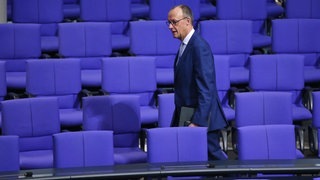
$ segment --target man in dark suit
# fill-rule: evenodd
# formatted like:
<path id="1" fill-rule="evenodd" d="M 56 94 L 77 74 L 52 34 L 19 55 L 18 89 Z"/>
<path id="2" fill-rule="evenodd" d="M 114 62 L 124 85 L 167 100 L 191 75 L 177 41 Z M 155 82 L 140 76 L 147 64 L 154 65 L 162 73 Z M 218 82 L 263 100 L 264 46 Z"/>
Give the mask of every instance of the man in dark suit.
<path id="1" fill-rule="evenodd" d="M 191 9 L 185 5 L 178 5 L 170 10 L 168 14 L 168 26 L 174 37 L 181 41 L 181 46 L 178 52 L 175 60 L 174 77 L 175 105 L 175 111 L 172 126 L 180 126 L 182 125 L 190 127 L 208 127 L 207 139 L 208 141 L 208 160 L 222 160 L 227 159 L 226 154 L 221 149 L 219 142 L 221 129 L 228 125 L 223 112 L 217 92 L 215 81 L 215 72 L 213 55 L 210 47 L 206 41 L 194 30 L 193 23 L 193 17 Z"/>

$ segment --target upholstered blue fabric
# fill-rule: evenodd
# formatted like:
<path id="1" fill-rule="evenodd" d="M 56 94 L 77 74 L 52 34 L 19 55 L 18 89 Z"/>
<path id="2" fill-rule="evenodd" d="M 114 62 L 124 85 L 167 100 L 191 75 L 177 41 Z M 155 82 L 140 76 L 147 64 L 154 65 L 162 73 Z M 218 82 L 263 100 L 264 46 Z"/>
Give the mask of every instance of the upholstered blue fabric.
<path id="1" fill-rule="evenodd" d="M 146 152 L 142 151 L 139 147 L 139 139 L 141 128 L 140 116 L 139 101 L 139 97 L 132 95 L 111 95 L 109 96 L 95 96 L 85 97 L 83 100 L 83 113 L 84 117 L 83 128 L 85 130 L 112 130 L 114 133 L 114 156 L 115 164 L 119 164 L 138 163 L 146 162 L 147 156 Z"/>
<path id="2" fill-rule="evenodd" d="M 2 133 L 5 135 L 15 135 L 19 136 L 20 165 L 21 169 L 53 168 L 53 146 L 52 135 L 56 133 L 60 132 L 60 126 L 58 106 L 58 99 L 51 97 L 44 97 L 42 98 L 31 98 L 10 100 L 2 102 L 2 114 L 3 120 Z"/>
<path id="3" fill-rule="evenodd" d="M 55 134 L 53 135 L 54 143 L 54 167 L 57 168 L 84 167 L 103 166 L 114 165 L 114 159 L 113 136 L 113 131 L 79 131 L 77 132 L 68 132 Z"/>

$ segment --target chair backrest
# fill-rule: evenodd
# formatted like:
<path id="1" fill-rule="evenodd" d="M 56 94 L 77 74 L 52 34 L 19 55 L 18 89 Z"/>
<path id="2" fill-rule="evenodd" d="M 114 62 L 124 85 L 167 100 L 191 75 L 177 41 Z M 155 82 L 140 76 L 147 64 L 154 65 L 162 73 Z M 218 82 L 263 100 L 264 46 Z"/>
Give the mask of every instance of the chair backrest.
<path id="1" fill-rule="evenodd" d="M 199 20 L 200 18 L 200 0 L 164 0 L 160 1 L 156 0 L 149 0 L 150 12 L 150 16 L 149 16 L 151 20 L 167 20 L 168 13 L 170 10 L 172 8 L 177 5 L 182 4 L 188 5 L 191 9 L 192 10 L 195 22 Z"/>
<path id="2" fill-rule="evenodd" d="M 91 86 L 97 87 L 101 86 L 101 58 L 110 56 L 112 52 L 111 27 L 109 23 L 103 22 L 85 22 L 83 23 L 79 22 L 77 23 L 63 23 L 59 24 L 59 54 L 64 57 L 69 58 L 73 57 L 80 58 L 81 62 L 81 75 L 82 85 L 86 87 Z"/>
<path id="3" fill-rule="evenodd" d="M 1 61 L 6 61 L 6 72 L 7 86 L 10 88 L 25 88 L 26 81 L 25 78 L 25 63 L 26 59 L 31 58 L 40 58 L 41 54 L 40 26 L 36 24 L 24 24 L 9 23 L 5 24 L 0 24 L 0 57 Z"/>
<path id="4" fill-rule="evenodd" d="M 311 18 L 319 19 L 320 17 L 320 13 L 318 9 L 320 8 L 320 2 L 317 0 L 288 0 L 290 1 L 285 1 L 285 17 L 288 18 L 296 18 L 313 19 Z"/>
<path id="5" fill-rule="evenodd" d="M 154 58 L 150 57 L 114 57 L 110 58 L 104 58 L 102 61 L 102 89 L 108 93 L 113 94 L 134 94 L 139 95 L 140 99 L 140 105 L 147 106 L 151 106 L 155 105 L 155 99 L 154 94 L 157 88 L 156 79 L 155 63 Z"/>
<path id="6" fill-rule="evenodd" d="M 171 126 L 171 122 L 173 118 L 174 108 L 175 110 L 174 99 L 174 93 L 166 93 L 158 95 L 158 111 L 159 115 L 158 120 L 158 127 L 169 127 Z"/>
<path id="7" fill-rule="evenodd" d="M 57 24 L 63 21 L 64 17 L 63 12 L 63 0 L 49 0 L 45 1 L 39 0 L 13 0 L 12 18 L 12 22 L 17 23 L 32 23 L 39 24 L 41 28 L 40 29 L 42 43 L 41 44 L 41 50 L 44 52 L 57 52 L 59 44 L 57 36 L 58 28 Z"/>
<path id="8" fill-rule="evenodd" d="M 2 101 L 2 131 L 3 135 L 15 135 L 19 136 L 19 145 L 20 169 L 53 168 L 53 140 L 52 135 L 60 132 L 60 123 L 58 107 L 58 100 L 55 98 L 44 97 L 42 98 L 33 98 L 17 99 L 5 101 Z"/>
<path id="9" fill-rule="evenodd" d="M 146 162 L 147 156 L 146 152 L 140 149 L 139 145 L 141 126 L 140 112 L 139 101 L 139 97 L 132 95 L 112 95 L 108 96 L 97 96 L 85 97 L 83 100 L 83 130 L 112 130 L 114 133 L 113 139 L 114 145 L 114 158 L 115 164 L 119 164 L 138 163 Z"/>
<path id="10" fill-rule="evenodd" d="M 312 106 L 313 112 L 312 110 L 313 115 L 312 124 L 313 127 L 320 128 L 320 92 L 318 91 L 314 91 L 316 92 L 312 92 L 313 108 Z"/>
<path id="11" fill-rule="evenodd" d="M 85 22 L 83 23 L 63 23 L 59 24 L 59 40 L 60 44 L 59 48 L 59 52 L 62 56 L 67 57 L 88 57 L 111 56 L 111 32 L 109 23 L 97 22 Z"/>
<path id="12" fill-rule="evenodd" d="M 0 172 L 18 171 L 20 170 L 19 163 L 19 140 L 18 136 L 8 135 L 9 136 L 0 136 Z"/>
<path id="13" fill-rule="evenodd" d="M 80 0 L 80 5 L 81 11 L 80 16 L 81 20 L 85 21 L 98 22 L 106 22 L 125 21 L 129 21 L 131 18 L 131 6 L 130 8 L 131 1 L 129 0 L 116 0 L 118 1 L 110 0 L 96 0 L 93 4 L 91 0 Z M 119 9 L 121 9 L 121 13 L 119 13 Z"/>
<path id="14" fill-rule="evenodd" d="M 248 70 L 246 70 L 248 62 L 249 56 L 253 49 L 252 36 L 252 23 L 247 20 L 218 20 L 220 21 L 212 20 L 208 20 L 206 21 L 202 21 L 199 23 L 200 33 L 204 39 L 208 42 L 211 47 L 214 56 L 219 55 L 229 55 L 230 75 L 230 79 L 231 83 L 247 83 L 249 79 L 249 74 Z M 232 68 L 243 68 L 244 71 L 240 71 L 238 74 L 239 70 L 235 70 Z"/>
<path id="15" fill-rule="evenodd" d="M 139 139 L 139 135 L 141 127 L 140 116 L 139 104 L 139 100 L 137 96 L 127 95 L 112 95 L 108 96 L 92 96 L 83 98 L 83 130 L 112 130 L 114 133 L 114 147 L 138 147 Z"/>
<path id="16" fill-rule="evenodd" d="M 44 97 L 42 98 L 30 98 L 10 100 L 1 102 L 2 106 L 2 114 L 3 120 L 2 133 L 5 135 L 15 135 L 19 136 L 20 152 L 24 151 L 52 149 L 52 134 L 60 132 L 60 126 L 58 108 L 58 103 L 56 98 L 48 97 Z"/>
<path id="17" fill-rule="evenodd" d="M 40 24 L 53 23 L 57 23 L 62 22 L 63 18 L 63 0 L 48 0 L 44 1 L 40 0 L 13 0 L 13 11 L 12 18 L 13 22 L 18 23 L 36 23 Z"/>
<path id="18" fill-rule="evenodd" d="M 295 131 L 293 125 L 258 125 L 254 126 L 250 126 L 242 127 L 238 128 L 238 156 L 239 160 L 254 160 L 289 159 L 296 159 L 296 148 Z"/>
<path id="19" fill-rule="evenodd" d="M 81 89 L 81 82 L 80 63 L 79 59 L 60 59 L 38 60 L 27 60 L 27 79 L 26 92 L 34 96 L 53 96 L 58 97 L 59 101 L 59 108 L 72 108 L 79 107 L 79 102 L 77 106 L 75 104 L 77 100 L 77 96 Z"/>
<path id="20" fill-rule="evenodd" d="M 261 29 L 264 29 L 264 22 L 267 18 L 267 4 L 266 0 L 217 0 L 216 3 L 217 14 L 216 15 L 217 19 L 224 20 L 251 20 L 253 24 L 252 28 L 254 33 L 255 32 L 262 32 Z"/>
<path id="21" fill-rule="evenodd" d="M 292 115 L 292 106 L 291 93 L 285 92 L 244 92 L 242 93 L 236 93 L 235 114 L 235 123 L 236 127 L 239 127 L 255 125 L 280 124 L 293 124 Z"/>
<path id="22" fill-rule="evenodd" d="M 135 21 L 130 23 L 130 52 L 136 56 L 154 56 L 156 63 L 157 79 L 157 83 L 161 85 L 172 85 L 174 76 L 173 73 L 174 72 L 173 67 L 175 58 L 180 42 L 173 37 L 166 24 L 165 21 L 155 21 L 152 20 L 143 22 L 139 21 Z M 148 41 L 144 41 L 144 39 L 148 39 Z"/>
<path id="23" fill-rule="evenodd" d="M 55 134 L 53 135 L 54 147 L 54 167 L 57 168 L 84 167 L 103 166 L 114 165 L 113 136 L 113 131 L 79 131 L 77 132 L 68 132 Z"/>
<path id="24" fill-rule="evenodd" d="M 319 62 L 320 52 L 320 36 L 318 32 L 320 28 L 320 19 L 281 19 L 277 20 L 272 20 L 272 29 L 273 33 L 272 40 L 272 52 L 279 54 L 299 54 L 304 56 L 304 67 L 305 65 L 304 74 L 304 78 L 307 83 L 311 82 L 315 82 L 319 81 L 319 77 L 315 72 L 317 68 Z"/>
<path id="25" fill-rule="evenodd" d="M 285 91 L 300 92 L 304 87 L 304 57 L 300 55 L 280 54 L 273 54 L 271 55 L 254 55 L 250 57 L 250 69 L 249 86 L 252 90 L 257 91 Z M 294 99 L 297 97 L 293 95 Z"/>
<path id="26" fill-rule="evenodd" d="M 5 62 L 1 61 L 0 62 L 0 100 L 1 102 L 4 98 L 4 97 L 7 93 L 7 88 L 6 75 L 6 71 Z M 0 109 L 1 111 L 1 106 Z M 0 118 L 1 120 L 1 116 Z M 0 126 L 1 128 L 1 124 Z"/>
<path id="27" fill-rule="evenodd" d="M 208 156 L 207 153 L 207 132 L 206 128 L 201 127 L 197 128 L 179 127 L 170 127 L 166 128 L 157 128 L 147 129 L 147 138 L 148 146 L 147 144 L 148 160 L 149 163 L 170 162 L 184 162 L 207 161 Z"/>

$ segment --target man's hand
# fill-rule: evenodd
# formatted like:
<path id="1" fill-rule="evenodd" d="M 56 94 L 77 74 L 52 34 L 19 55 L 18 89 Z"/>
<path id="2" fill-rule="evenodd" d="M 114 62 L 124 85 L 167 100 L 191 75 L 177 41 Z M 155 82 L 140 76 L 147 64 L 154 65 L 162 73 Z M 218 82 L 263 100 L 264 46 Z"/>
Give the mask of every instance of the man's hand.
<path id="1" fill-rule="evenodd" d="M 193 123 L 190 123 L 188 127 L 197 127 L 199 126 Z"/>

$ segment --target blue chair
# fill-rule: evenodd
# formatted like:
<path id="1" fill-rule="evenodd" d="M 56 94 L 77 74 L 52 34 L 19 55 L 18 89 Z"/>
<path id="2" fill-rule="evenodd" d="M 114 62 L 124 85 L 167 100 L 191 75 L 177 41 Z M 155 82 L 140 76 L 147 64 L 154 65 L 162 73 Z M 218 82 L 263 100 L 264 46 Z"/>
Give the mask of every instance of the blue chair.
<path id="1" fill-rule="evenodd" d="M 236 100 L 235 107 L 235 125 L 236 131 L 240 128 L 249 126 L 264 125 L 293 125 L 293 120 L 292 97 L 291 93 L 287 92 L 245 92 L 241 93 L 235 93 Z M 303 158 L 304 156 L 300 151 L 296 149 L 296 158 Z M 236 147 L 237 148 L 239 142 L 233 142 Z M 236 136 L 234 140 L 238 138 Z"/>
<path id="2" fill-rule="evenodd" d="M 202 127 L 195 128 L 183 127 L 169 127 L 167 128 L 154 128 L 146 130 L 147 138 L 147 145 L 148 159 L 148 163 L 168 163 L 175 162 L 177 163 L 186 162 L 190 163 L 195 162 L 207 162 L 208 158 L 207 139 L 207 132 L 206 128 Z M 201 177 L 193 177 L 195 176 L 187 177 L 173 177 L 169 176 L 168 179 L 201 179 Z"/>
<path id="3" fill-rule="evenodd" d="M 132 95 L 112 95 L 108 96 L 91 96 L 83 98 L 83 128 L 85 131 L 98 130 L 106 130 L 113 131 L 114 153 L 114 160 L 115 164 L 145 163 L 147 160 L 147 153 L 142 150 L 139 146 L 140 135 L 141 131 L 140 113 L 139 104 L 139 97 Z"/>
<path id="4" fill-rule="evenodd" d="M 57 52 L 59 44 L 57 35 L 58 29 L 58 23 L 63 22 L 63 0 L 49 0 L 45 1 L 39 0 L 13 0 L 12 19 L 13 23 L 29 23 L 40 24 L 41 28 L 41 49 L 43 53 Z"/>
<path id="5" fill-rule="evenodd" d="M 132 18 L 131 9 L 131 0 L 116 0 L 118 1 L 110 0 L 95 0 L 95 4 L 90 0 L 80 0 L 80 9 L 81 7 L 80 16 L 80 20 L 86 22 L 108 22 L 111 24 L 112 50 L 115 51 L 128 50 L 130 43 L 130 39 L 128 35 L 129 28 L 129 22 Z M 118 11 L 121 10 L 121 13 Z"/>
<path id="6" fill-rule="evenodd" d="M 7 94 L 7 88 L 6 77 L 5 62 L 0 61 L 0 102 L 4 100 L 4 99 Z M 2 120 L 1 113 L 1 105 L 0 107 L 0 133 L 1 131 L 2 122 L 1 118 Z"/>
<path id="7" fill-rule="evenodd" d="M 200 19 L 214 19 L 216 16 L 216 8 L 212 1 L 210 0 L 200 0 L 200 5 L 199 9 L 200 13 Z"/>
<path id="8" fill-rule="evenodd" d="M 294 125 L 283 125 L 285 124 L 279 125 L 260 125 L 246 126 L 238 128 L 238 156 L 239 160 L 258 160 L 293 159 L 297 159 L 296 154 L 296 146 Z"/>
<path id="9" fill-rule="evenodd" d="M 304 63 L 303 56 L 295 55 L 281 54 L 276 54 L 274 55 L 256 55 L 250 57 L 250 76 L 249 87 L 254 91 L 277 91 L 288 92 L 292 94 L 292 113 L 293 123 L 298 127 L 300 146 L 300 150 L 304 149 L 304 132 L 306 128 L 304 124 L 308 120 L 312 119 L 312 115 L 308 108 L 304 104 L 307 100 L 303 97 L 306 97 L 303 95 L 305 90 L 304 85 Z"/>
<path id="10" fill-rule="evenodd" d="M 320 150 L 319 146 L 320 134 L 319 130 L 320 126 L 320 92 L 318 91 L 314 91 L 316 92 L 312 92 L 313 101 L 312 102 L 313 108 L 312 106 L 312 111 L 313 115 L 312 122 L 309 129 L 309 140 L 310 150 L 317 154 L 318 157 L 320 157 Z"/>
<path id="11" fill-rule="evenodd" d="M 274 1 L 276 0 L 267 0 L 267 10 L 268 18 L 281 18 L 284 14 L 285 11 L 283 5 L 279 5 Z"/>
<path id="12" fill-rule="evenodd" d="M 18 136 L 10 135 L 6 135 L 8 136 L 0 136 L 0 171 L 1 173 L 6 172 L 17 172 L 20 170 L 19 161 L 19 140 Z"/>
<path id="13" fill-rule="evenodd" d="M 165 21 L 150 21 L 152 20 L 143 22 L 141 21 L 130 22 L 131 29 L 130 34 L 131 41 L 130 48 L 130 53 L 135 56 L 150 56 L 155 57 L 156 61 L 156 71 L 157 85 L 162 86 L 172 87 L 174 78 L 174 72 L 173 68 L 175 57 L 177 53 L 179 45 L 179 41 L 173 38 L 171 32 L 169 31 Z M 146 38 L 149 41 L 145 41 Z"/>
<path id="14" fill-rule="evenodd" d="M 77 132 L 67 132 L 55 134 L 53 135 L 54 153 L 54 168 L 61 168 L 82 167 L 105 166 L 109 166 L 114 165 L 113 131 L 79 131 Z"/>
<path id="15" fill-rule="evenodd" d="M 80 16 L 80 9 L 81 11 L 80 7 L 79 0 L 63 0 L 63 11 L 64 19 L 67 20 L 71 21 L 74 20 L 78 20 Z"/>
<path id="16" fill-rule="evenodd" d="M 109 23 L 97 22 L 98 23 L 91 22 L 83 23 L 79 22 L 77 23 L 65 23 L 59 24 L 59 43 L 60 41 L 59 52 L 60 56 L 67 58 L 79 58 L 81 62 L 81 83 L 83 87 L 87 88 L 98 87 L 100 88 L 101 84 L 101 59 L 104 57 L 108 57 L 112 54 L 111 35 L 111 28 Z"/>
<path id="17" fill-rule="evenodd" d="M 139 97 L 139 106 L 141 121 L 141 126 L 156 126 L 158 122 L 158 110 L 156 106 L 156 100 L 158 91 L 157 86 L 156 80 L 155 63 L 154 58 L 150 57 L 112 57 L 108 58 L 104 58 L 102 61 L 102 90 L 107 94 L 128 94 L 135 95 Z"/>
<path id="18" fill-rule="evenodd" d="M 171 126 L 171 122 L 173 118 L 174 108 L 175 110 L 174 97 L 174 93 L 164 93 L 158 95 L 158 114 L 159 112 L 158 119 L 158 127 L 169 127 Z"/>
<path id="19" fill-rule="evenodd" d="M 320 2 L 317 0 L 287 0 L 289 1 L 285 1 L 285 16 L 286 18 L 295 19 L 318 19 L 320 18 L 320 14 L 319 10 L 320 6 Z"/>
<path id="20" fill-rule="evenodd" d="M 268 48 L 271 44 L 271 37 L 267 35 L 267 29 L 266 25 L 267 15 L 267 0 L 217 0 L 216 2 L 217 16 L 216 14 L 217 19 L 222 20 L 247 20 L 252 21 L 252 39 L 254 49 Z"/>
<path id="21" fill-rule="evenodd" d="M 208 20 L 206 21 L 201 21 L 199 24 L 200 30 L 200 34 L 204 37 L 211 47 L 213 53 L 215 57 L 219 55 L 228 56 L 230 69 L 230 81 L 231 85 L 248 84 L 249 80 L 249 74 L 248 63 L 249 57 L 253 50 L 252 37 L 252 22 L 245 20 Z"/>
<path id="22" fill-rule="evenodd" d="M 28 169 L 53 168 L 53 139 L 52 135 L 60 132 L 60 126 L 58 106 L 58 102 L 57 98 L 47 97 L 41 98 L 29 98 L 9 100 L 1 102 L 2 108 L 2 135 L 14 135 L 19 136 L 19 147 L 20 169 Z"/>
<path id="23" fill-rule="evenodd" d="M 272 21 L 272 50 L 274 54 L 298 54 L 304 56 L 304 80 L 306 85 L 310 86 L 314 83 L 319 82 L 320 78 L 320 71 L 318 67 L 319 62 L 320 42 L 320 36 L 318 35 L 318 31 L 320 28 L 320 19 L 278 19 Z"/>
<path id="24" fill-rule="evenodd" d="M 46 60 L 28 60 L 26 64 L 27 68 L 26 72 L 27 74 L 27 79 L 26 92 L 29 97 L 57 97 L 59 104 L 59 114 L 61 127 L 64 129 L 81 129 L 82 123 L 82 110 L 80 106 L 81 102 L 80 95 L 82 91 L 81 80 L 80 63 L 79 59 L 50 59 Z"/>
<path id="25" fill-rule="evenodd" d="M 5 24 L 0 24 L 0 60 L 6 62 L 6 75 L 7 87 L 12 91 L 24 90 L 26 85 L 26 69 L 25 64 L 27 59 L 33 58 L 40 58 L 41 54 L 40 26 L 36 24 L 26 24 L 10 23 Z"/>
<path id="26" fill-rule="evenodd" d="M 149 5 L 147 1 L 148 0 L 131 0 L 131 7 L 132 19 L 148 19 L 149 17 Z"/>

